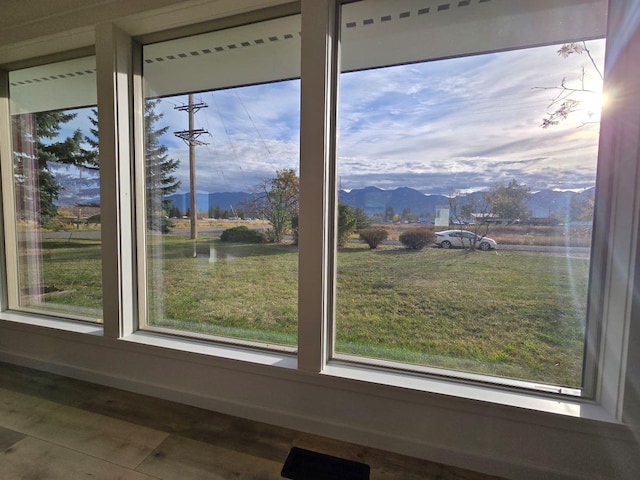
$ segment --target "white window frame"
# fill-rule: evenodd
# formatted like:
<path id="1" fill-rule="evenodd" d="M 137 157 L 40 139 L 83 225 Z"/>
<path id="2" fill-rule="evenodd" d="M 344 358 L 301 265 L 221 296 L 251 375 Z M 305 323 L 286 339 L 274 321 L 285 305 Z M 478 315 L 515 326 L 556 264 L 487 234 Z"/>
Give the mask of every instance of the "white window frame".
<path id="1" fill-rule="evenodd" d="M 333 348 L 335 333 L 333 328 L 336 214 L 337 195 L 335 158 L 337 86 L 339 77 L 340 2 L 336 0 L 302 1 L 303 36 L 301 111 L 301 184 L 298 370 L 351 376 L 363 368 L 356 360 L 344 355 L 335 358 Z M 101 178 L 103 250 L 104 334 L 107 338 L 120 339 L 137 335 L 146 316 L 145 281 L 145 252 L 144 210 L 143 117 L 141 44 L 115 25 L 107 23 L 96 27 L 96 47 L 101 158 L 114 159 L 101 165 Z M 620 325 L 619 319 L 629 317 L 629 290 L 620 287 L 634 270 L 621 271 L 611 268 L 614 253 L 618 264 L 633 265 L 637 238 L 628 231 L 628 222 L 616 222 L 617 218 L 629 216 L 639 205 L 617 200 L 615 193 L 630 188 L 636 177 L 630 172 L 636 165 L 627 159 L 623 169 L 608 168 L 606 162 L 599 161 L 596 232 L 594 236 L 590 318 L 602 318 L 603 334 L 598 321 L 590 321 L 587 338 L 584 400 L 615 402 L 603 392 L 620 391 L 621 383 L 612 381 L 623 364 L 626 350 L 622 347 L 628 326 Z M 548 393 L 577 393 L 571 389 L 555 390 L 544 385 L 431 368 L 410 368 L 396 363 L 370 359 L 368 368 L 386 378 L 389 369 L 413 371 L 417 379 L 427 375 L 480 384 L 495 384 Z M 11 298 L 16 268 L 14 242 L 6 242 L 4 299 Z M 12 186 L 10 175 L 4 174 L 5 237 L 11 234 Z M 39 312 L 39 321 L 68 328 L 74 318 L 68 317 L 58 323 L 55 314 L 49 318 Z M 602 157 L 620 156 L 605 141 L 600 149 Z M 33 322 L 34 316 L 11 311 L 10 318 Z M 155 41 L 173 33 L 147 36 Z M 3 155 L 10 155 L 6 142 Z M 602 288 L 614 282 L 617 288 Z M 151 332 L 145 332 L 146 343 Z"/>
<path id="2" fill-rule="evenodd" d="M 147 233 L 145 220 L 146 216 L 146 197 L 145 174 L 146 164 L 144 152 L 144 97 L 143 48 L 146 44 L 173 40 L 194 35 L 238 27 L 252 23 L 301 14 L 299 6 L 296 2 L 264 9 L 245 15 L 239 15 L 187 28 L 173 29 L 140 37 L 133 42 L 133 95 L 132 99 L 135 113 L 133 118 L 134 138 L 141 139 L 135 142 L 134 148 L 135 180 L 135 203 L 134 210 L 138 219 L 136 224 L 137 252 L 145 252 L 137 256 L 137 310 L 134 323 L 129 326 L 128 333 L 141 332 L 153 335 L 154 333 L 176 338 L 184 337 L 183 340 L 198 339 L 212 343 L 214 351 L 233 352 L 234 347 L 269 351 L 276 354 L 280 352 L 286 356 L 285 365 L 291 365 L 291 360 L 298 350 L 298 346 L 274 345 L 246 339 L 204 334 L 155 326 L 148 324 L 147 284 L 148 264 L 146 253 Z"/>
<path id="3" fill-rule="evenodd" d="M 491 454 L 474 434 L 457 440 L 427 430 L 430 423 L 445 426 L 459 416 L 492 435 L 514 434 L 520 427 L 542 440 L 582 441 L 615 442 L 617 448 L 632 452 L 633 433 L 640 423 L 640 327 L 639 270 L 640 180 L 640 69 L 640 37 L 638 1 L 610 0 L 607 40 L 606 89 L 622 93 L 603 115 L 593 252 L 595 257 L 591 280 L 590 317 L 602 320 L 589 323 L 587 354 L 592 360 L 585 373 L 594 384 L 592 398 L 574 398 L 479 383 L 472 379 L 435 376 L 331 360 L 331 305 L 335 196 L 334 146 L 337 61 L 336 23 L 338 0 L 302 0 L 303 41 L 302 45 L 301 186 L 299 313 L 299 348 L 298 357 L 137 331 L 137 238 L 141 224 L 133 193 L 133 157 L 141 155 L 141 93 L 135 59 L 137 35 L 157 32 L 175 26 L 174 11 L 161 13 L 148 23 L 132 17 L 121 22 L 100 24 L 95 29 L 101 157 L 113 155 L 114 161 L 101 174 L 105 207 L 103 248 L 104 329 L 58 318 L 7 310 L 9 260 L 2 266 L 0 309 L 0 358 L 50 369 L 72 375 L 216 409 L 406 453 L 488 470 L 478 457 Z M 0 67 L 0 156 L 3 162 L 3 195 L 6 200 L 7 166 L 12 160 L 7 71 Z M 493 461 L 515 474 L 530 471 L 533 451 L 514 452 L 496 443 Z M 546 469 L 591 474 L 590 466 L 578 459 L 550 457 L 537 471 Z M 393 429 L 396 424 L 411 431 L 412 422 L 385 417 L 389 408 L 440 415 L 434 420 L 414 416 L 415 428 L 406 439 Z M 249 12 L 277 1 L 244 0 L 221 6 L 218 15 Z M 201 5 L 182 11 L 182 25 L 195 24 L 203 17 Z M 12 256 L 4 241 L 11 232 L 6 203 L 0 251 L 3 260 Z M 369 401 L 362 418 L 354 418 L 348 402 Z M 222 393 L 206 383 L 212 373 L 230 390 Z M 19 50 L 26 58 L 38 56 L 43 42 Z M 284 386 L 286 396 L 279 397 L 273 386 Z M 260 393 L 268 388 L 273 393 L 267 398 Z M 551 456 L 551 447 L 540 447 Z M 455 456 L 453 449 L 468 453 Z M 638 461 L 628 456 L 629 466 Z M 274 413 L 278 407 L 291 410 Z"/>
<path id="4" fill-rule="evenodd" d="M 336 354 L 334 347 L 335 338 L 333 309 L 328 321 L 329 339 L 325 345 L 327 362 L 331 372 L 341 372 L 348 377 L 355 374 L 350 369 L 351 365 L 357 372 L 358 364 L 381 372 L 388 371 L 412 372 L 417 376 L 432 376 L 435 380 L 439 377 L 455 381 L 469 382 L 478 386 L 487 385 L 510 387 L 523 393 L 538 392 L 542 395 L 581 397 L 582 401 L 599 403 L 602 396 L 602 390 L 598 387 L 604 383 L 600 370 L 600 359 L 616 353 L 603 351 L 605 345 L 600 345 L 601 331 L 605 321 L 604 310 L 599 309 L 605 299 L 601 281 L 607 274 L 603 257 L 610 253 L 607 247 L 612 244 L 613 238 L 603 238 L 604 233 L 612 230 L 614 216 L 610 213 L 614 208 L 608 200 L 610 191 L 620 191 L 620 187 L 614 187 L 612 183 L 621 181 L 615 174 L 619 173 L 604 160 L 611 157 L 612 151 L 601 151 L 602 147 L 598 150 L 599 166 L 597 175 L 598 205 L 597 209 L 599 213 L 594 230 L 594 242 L 591 250 L 593 258 L 590 273 L 588 324 L 585 334 L 583 384 L 581 388 L 558 387 L 538 382 L 501 378 L 490 375 L 462 372 L 441 368 L 406 364 L 373 358 L 366 358 L 345 354 Z M 327 116 L 329 120 L 323 129 L 316 128 L 317 131 L 329 131 L 327 143 L 336 138 L 335 122 L 332 118 L 336 108 L 328 101 Z M 334 150 L 329 160 L 329 168 L 334 177 L 328 187 L 332 189 L 330 196 L 336 203 L 338 194 L 335 181 L 336 161 Z M 331 52 L 330 59 L 339 63 L 339 46 L 327 46 L 326 51 Z M 334 287 L 332 283 L 336 269 L 335 258 L 331 256 L 331 271 L 327 284 L 330 288 Z M 615 40 L 607 40 L 607 58 L 616 44 Z M 329 292 L 329 304 L 333 306 L 336 292 L 334 290 Z M 632 266 L 636 256 L 629 256 L 622 261 Z M 339 6 L 337 11 L 330 13 L 339 25 Z M 628 204 L 625 200 L 623 216 L 630 214 Z M 619 368 L 622 364 L 619 359 L 608 361 Z M 631 180 L 624 176 L 625 189 L 629 189 Z M 614 303 L 616 306 L 625 305 L 620 296 Z M 618 247 L 628 251 L 631 247 L 628 243 Z M 617 319 L 622 318 L 619 312 L 615 311 L 611 314 Z M 621 280 L 634 271 L 627 271 L 617 280 Z M 315 178 L 321 178 L 319 169 L 315 168 Z M 316 78 L 321 78 L 319 67 L 314 73 Z M 618 322 L 608 324 L 617 331 Z M 625 235 L 624 242 L 632 242 L 631 237 Z M 335 76 L 339 77 L 340 69 L 337 67 Z M 335 242 L 331 244 L 333 256 L 335 248 Z M 339 39 L 340 31 L 332 33 Z M 315 164 L 320 165 L 319 154 Z M 335 85 L 339 79 L 331 78 Z M 607 80 L 604 88 L 609 89 Z M 313 18 L 319 18 L 317 11 Z M 620 254 L 616 252 L 616 257 L 620 259 Z M 607 264 L 614 259 L 609 257 Z M 610 71 L 604 72 L 609 77 Z"/>
<path id="5" fill-rule="evenodd" d="M 9 97 L 9 71 L 96 55 L 93 46 L 46 57 L 42 59 L 29 60 L 12 63 L 7 70 L 0 70 L 0 138 L 2 142 L 0 149 L 0 158 L 8 159 L 0 170 L 1 176 L 2 218 L 3 222 L 0 237 L 3 245 L 0 249 L 2 270 L 0 305 L 0 319 L 3 311 L 14 320 L 43 325 L 63 325 L 70 330 L 93 333 L 102 328 L 100 322 L 93 318 L 68 312 L 60 312 L 20 305 L 19 283 L 18 248 L 16 225 L 16 208 L 15 187 L 13 175 L 12 127 Z M 80 325 L 76 322 L 85 322 L 92 325 Z"/>

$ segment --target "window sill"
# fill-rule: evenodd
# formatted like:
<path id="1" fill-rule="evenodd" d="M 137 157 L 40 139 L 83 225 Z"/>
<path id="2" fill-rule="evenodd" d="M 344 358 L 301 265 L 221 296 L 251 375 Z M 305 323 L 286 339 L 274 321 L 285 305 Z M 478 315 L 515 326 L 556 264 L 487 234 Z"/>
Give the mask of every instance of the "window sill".
<path id="1" fill-rule="evenodd" d="M 483 385 L 468 380 L 456 378 L 438 378 L 420 373 L 395 370 L 369 365 L 360 365 L 332 359 L 319 375 L 323 380 L 320 384 L 350 391 L 390 398 L 396 400 L 401 398 L 414 399 L 419 403 L 430 402 L 424 394 L 431 398 L 438 397 L 446 402 L 450 399 L 463 401 L 457 407 L 449 403 L 451 408 L 464 408 L 465 404 L 477 414 L 478 401 L 491 409 L 491 405 L 499 409 L 501 415 L 507 413 L 501 407 L 512 408 L 519 419 L 525 411 L 552 415 L 548 420 L 555 425 L 559 417 L 571 422 L 583 420 L 609 424 L 614 428 L 610 434 L 616 437 L 616 426 L 621 423 L 602 407 L 589 400 L 566 395 L 551 394 L 545 391 L 526 391 L 509 386 L 491 384 Z M 277 368 L 269 371 L 275 376 L 318 385 L 318 378 L 298 370 L 296 354 L 247 348 L 242 346 L 217 344 L 197 339 L 165 335 L 155 332 L 138 331 L 118 341 L 163 349 L 167 353 L 172 352 L 179 357 L 186 353 L 198 355 L 203 363 L 210 364 L 211 360 L 234 363 L 239 370 L 244 371 L 252 365 L 258 365 Z M 582 429 L 577 424 L 573 423 L 571 428 Z M 475 407 L 470 407 L 468 401 L 474 402 Z M 545 423 L 542 417 L 537 419 Z"/>
<path id="2" fill-rule="evenodd" d="M 460 379 L 431 377 L 416 373 L 395 371 L 369 366 L 352 364 L 334 360 L 329 362 L 321 374 L 325 376 L 357 381 L 369 384 L 396 387 L 407 391 L 420 392 L 504 406 L 573 418 L 616 424 L 620 423 L 605 409 L 589 400 L 566 396 L 551 395 L 540 392 L 516 390 L 507 386 L 491 385 L 481 385 Z"/>
<path id="3" fill-rule="evenodd" d="M 98 336 L 103 336 L 103 328 L 102 324 L 77 320 L 71 320 L 63 318 L 47 316 L 24 312 L 10 311 L 0 312 L 0 321 L 21 325 L 47 328 L 61 331 Z"/>
<path id="4" fill-rule="evenodd" d="M 395 370 L 378 366 L 358 364 L 332 359 L 319 375 L 326 379 L 354 381 L 359 384 L 356 390 L 373 388 L 376 395 L 396 397 L 398 389 L 408 393 L 429 394 L 463 400 L 468 400 L 549 414 L 568 418 L 589 420 L 614 424 L 620 423 L 616 418 L 600 406 L 588 400 L 574 397 L 551 394 L 543 390 L 539 392 L 518 390 L 507 385 L 483 385 L 468 380 L 456 378 L 439 378 L 418 373 Z M 212 359 L 237 363 L 239 369 L 248 364 L 276 367 L 291 372 L 298 372 L 297 356 L 290 353 L 253 349 L 240 346 L 217 344 L 196 339 L 164 335 L 159 333 L 139 331 L 122 338 L 118 342 L 141 345 L 163 349 L 179 356 L 185 353 L 201 356 L 207 363 Z M 99 337 L 103 336 L 102 325 L 11 311 L 0 313 L 0 321 L 12 326 L 45 328 L 62 333 L 66 332 Z M 378 386 L 391 387 L 393 391 L 377 388 Z M 313 382 L 307 374 L 305 380 Z"/>
<path id="5" fill-rule="evenodd" d="M 121 341 L 166 349 L 178 352 L 184 352 L 234 361 L 270 366 L 275 366 L 287 369 L 297 369 L 297 357 L 291 354 L 246 348 L 239 346 L 218 344 L 191 338 L 165 335 L 157 333 L 139 331 L 120 339 Z"/>

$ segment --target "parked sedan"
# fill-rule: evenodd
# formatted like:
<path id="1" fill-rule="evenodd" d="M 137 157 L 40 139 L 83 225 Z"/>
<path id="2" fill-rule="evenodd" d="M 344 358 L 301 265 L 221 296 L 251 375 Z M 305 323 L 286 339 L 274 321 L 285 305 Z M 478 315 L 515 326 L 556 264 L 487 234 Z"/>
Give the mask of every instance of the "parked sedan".
<path id="1" fill-rule="evenodd" d="M 497 244 L 496 241 L 488 237 L 479 236 L 472 232 L 463 230 L 445 230 L 447 231 L 436 232 L 436 238 L 435 243 L 442 248 L 469 248 L 475 244 L 475 248 L 485 251 L 497 248 Z"/>

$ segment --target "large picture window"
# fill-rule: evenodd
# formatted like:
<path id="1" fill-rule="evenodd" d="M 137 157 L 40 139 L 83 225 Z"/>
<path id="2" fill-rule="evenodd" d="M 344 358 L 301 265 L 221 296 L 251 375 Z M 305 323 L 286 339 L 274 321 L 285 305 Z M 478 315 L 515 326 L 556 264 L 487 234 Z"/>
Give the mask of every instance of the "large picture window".
<path id="1" fill-rule="evenodd" d="M 373 0 L 342 6 L 342 71 L 340 82 L 338 169 L 339 189 L 335 327 L 335 356 L 402 364 L 480 374 L 554 386 L 576 394 L 582 386 L 600 111 L 605 100 L 602 93 L 604 48 L 603 31 L 593 17 L 595 7 L 604 9 L 604 2 L 593 2 L 588 10 L 575 5 L 571 21 L 565 21 L 567 12 L 552 2 L 541 2 L 535 11 L 525 2 L 456 2 L 442 8 L 432 2 L 382 2 Z M 514 30 L 515 17 L 529 25 L 546 25 L 541 31 Z"/>
<path id="2" fill-rule="evenodd" d="M 444 464 L 511 478 L 636 478 L 639 469 L 640 367 L 639 223 L 640 219 L 640 2 L 616 0 L 273 0 L 128 2 L 111 0 L 108 8 L 63 8 L 53 17 L 27 2 L 4 10 L 0 26 L 0 167 L 2 178 L 0 256 L 0 360 L 121 388 Z"/>
<path id="3" fill-rule="evenodd" d="M 259 345 L 290 349 L 297 345 L 297 234 L 299 183 L 300 15 L 144 46 L 145 113 L 145 141 L 146 279 L 145 328 L 225 338 L 234 342 L 255 342 Z"/>
<path id="4" fill-rule="evenodd" d="M 95 67 L 95 57 L 77 59 L 14 71 L 9 74 L 10 89 L 13 157 L 13 195 L 7 215 L 12 221 L 13 234 L 7 247 L 16 253 L 8 257 L 13 261 L 8 275 L 15 275 L 17 281 L 9 283 L 9 306 L 13 308 L 75 317 L 100 322 L 102 315 L 102 295 L 99 168 Z"/>

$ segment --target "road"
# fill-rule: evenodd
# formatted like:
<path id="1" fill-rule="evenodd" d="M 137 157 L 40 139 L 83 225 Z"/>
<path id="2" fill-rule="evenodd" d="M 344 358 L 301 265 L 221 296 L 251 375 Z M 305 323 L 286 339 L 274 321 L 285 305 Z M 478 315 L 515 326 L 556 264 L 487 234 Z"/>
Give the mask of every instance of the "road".
<path id="1" fill-rule="evenodd" d="M 552 253 L 560 254 L 589 256 L 591 251 L 590 247 L 555 246 L 524 245 L 498 245 L 498 250 L 517 251 Z"/>
<path id="2" fill-rule="evenodd" d="M 520 251 L 529 252 L 552 253 L 558 255 L 589 257 L 590 251 L 590 247 L 552 246 L 526 245 L 511 245 L 499 244 L 497 251 Z M 76 231 L 54 232 L 46 232 L 42 233 L 42 238 L 49 239 L 63 239 L 67 240 L 78 239 L 100 239 L 100 231 L 95 231 Z M 199 236 L 203 238 L 219 237 L 225 228 L 200 228 L 198 232 Z M 175 235 L 189 235 L 189 229 L 173 229 L 170 234 Z M 264 230 L 263 226 L 250 227 L 251 229 Z M 384 242 L 388 244 L 395 244 L 400 245 L 400 242 Z"/>
<path id="3" fill-rule="evenodd" d="M 68 240 L 75 239 L 98 239 L 102 236 L 100 230 L 87 231 L 83 231 L 69 230 L 71 231 L 49 232 L 45 232 L 41 233 L 42 238 L 49 239 L 64 239 Z M 198 228 L 198 235 L 204 237 L 219 237 L 226 228 Z M 170 233 L 172 235 L 180 235 L 187 236 L 191 233 L 189 229 L 172 229 Z M 249 227 L 249 228 L 259 230 L 265 230 L 267 227 L 259 226 Z"/>

